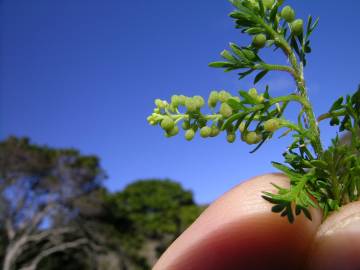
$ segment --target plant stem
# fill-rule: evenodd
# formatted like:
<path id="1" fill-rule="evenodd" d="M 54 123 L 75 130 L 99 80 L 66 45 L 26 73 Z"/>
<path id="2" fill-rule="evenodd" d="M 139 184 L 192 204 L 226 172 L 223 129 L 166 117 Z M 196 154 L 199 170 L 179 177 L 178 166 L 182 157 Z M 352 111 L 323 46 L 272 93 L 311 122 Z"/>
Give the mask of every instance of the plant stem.
<path id="1" fill-rule="evenodd" d="M 294 70 L 290 67 L 285 65 L 269 64 L 265 63 L 260 63 L 262 64 L 256 64 L 254 67 L 254 69 L 260 70 L 277 71 L 284 71 L 289 73 L 293 75 L 294 74 Z"/>
<path id="2" fill-rule="evenodd" d="M 346 110 L 344 109 L 334 112 L 331 112 L 320 115 L 317 119 L 318 122 L 322 121 L 326 119 L 338 116 L 344 116 L 346 114 Z"/>
<path id="3" fill-rule="evenodd" d="M 282 35 L 277 32 L 261 18 L 258 16 L 258 22 L 266 29 L 268 33 L 273 39 L 277 45 L 281 48 L 284 53 L 288 58 L 291 65 L 293 71 L 292 74 L 296 84 L 299 95 L 308 101 L 307 104 L 303 103 L 303 110 L 306 116 L 305 121 L 308 122 L 312 137 L 311 140 L 311 144 L 315 152 L 318 156 L 322 155 L 323 149 L 320 138 L 320 132 L 316 118 L 314 114 L 313 109 L 308 97 L 303 71 L 303 62 L 298 63 L 297 57 L 291 47 Z"/>

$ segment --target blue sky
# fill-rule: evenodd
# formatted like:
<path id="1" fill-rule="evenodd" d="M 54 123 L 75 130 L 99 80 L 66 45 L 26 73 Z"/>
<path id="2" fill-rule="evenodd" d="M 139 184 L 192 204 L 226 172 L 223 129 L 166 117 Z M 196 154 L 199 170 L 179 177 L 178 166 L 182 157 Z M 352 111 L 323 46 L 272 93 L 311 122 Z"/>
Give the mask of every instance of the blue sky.
<path id="1" fill-rule="evenodd" d="M 251 79 L 239 81 L 235 73 L 227 73 L 206 67 L 209 62 L 220 59 L 219 54 L 230 41 L 247 46 L 247 38 L 240 35 L 227 15 L 233 9 L 227 0 L 185 0 L 181 1 L 153 0 L 126 1 L 122 0 L 65 0 L 59 1 L 37 0 L 1 0 L 0 8 L 0 140 L 10 135 L 29 136 L 33 142 L 58 147 L 76 147 L 86 154 L 95 154 L 101 157 L 102 165 L 110 177 L 105 184 L 111 190 L 118 190 L 136 179 L 168 177 L 182 183 L 184 187 L 193 190 L 197 201 L 201 203 L 210 202 L 241 181 L 258 174 L 274 171 L 270 164 L 271 160 L 282 161 L 281 153 L 289 139 L 271 141 L 254 155 L 247 154 L 252 149 L 240 142 L 229 145 L 223 136 L 210 140 L 196 139 L 189 143 L 180 136 L 166 140 L 159 129 L 147 125 L 146 118 L 153 110 L 153 100 L 158 97 L 168 99 L 174 93 L 207 95 L 210 90 L 225 89 L 235 94 L 237 90 L 252 87 Z M 310 13 L 315 16 L 320 16 L 320 24 L 312 39 L 313 52 L 309 57 L 309 64 L 305 71 L 311 98 L 317 113 L 325 112 L 338 96 L 351 93 L 360 82 L 359 66 L 360 56 L 358 49 L 360 42 L 358 13 L 360 2 L 352 0 L 334 1 L 287 1 L 295 8 L 301 18 Z M 292 81 L 285 74 L 266 76 L 273 95 L 284 94 L 293 89 Z M 324 139 L 327 144 L 335 131 L 322 125 Z M 281 55 L 270 56 L 266 53 L 267 58 L 274 62 L 285 61 Z"/>

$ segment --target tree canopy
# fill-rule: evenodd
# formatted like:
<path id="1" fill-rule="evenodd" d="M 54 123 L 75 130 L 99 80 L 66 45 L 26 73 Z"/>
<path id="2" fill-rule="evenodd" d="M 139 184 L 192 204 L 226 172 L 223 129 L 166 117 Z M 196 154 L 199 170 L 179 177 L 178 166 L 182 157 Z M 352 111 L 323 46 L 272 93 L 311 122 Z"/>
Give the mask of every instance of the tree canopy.
<path id="1" fill-rule="evenodd" d="M 0 236 L 0 257 L 4 270 L 67 269 L 149 269 L 170 243 L 188 226 L 193 222 L 204 208 L 195 204 L 192 192 L 183 188 L 180 184 L 169 179 L 146 179 L 135 181 L 120 191 L 111 193 L 103 185 L 106 175 L 98 157 L 94 155 L 84 155 L 74 148 L 55 148 L 34 144 L 27 138 L 10 137 L 0 143 Z"/>

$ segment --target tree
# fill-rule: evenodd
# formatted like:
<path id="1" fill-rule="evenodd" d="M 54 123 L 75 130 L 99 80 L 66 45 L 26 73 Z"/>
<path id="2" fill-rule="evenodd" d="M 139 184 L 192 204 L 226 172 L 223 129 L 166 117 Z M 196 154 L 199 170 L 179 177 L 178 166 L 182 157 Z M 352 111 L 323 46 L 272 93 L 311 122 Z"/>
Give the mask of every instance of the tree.
<path id="1" fill-rule="evenodd" d="M 202 209 L 195 204 L 191 192 L 183 189 L 180 184 L 167 180 L 141 180 L 129 185 L 122 191 L 110 194 L 102 185 L 105 175 L 97 157 L 81 155 L 76 149 L 58 149 L 33 144 L 26 138 L 11 137 L 0 143 L 0 254 L 4 270 L 67 269 L 107 270 L 118 269 L 149 269 L 161 253 L 200 213 Z"/>
<path id="2" fill-rule="evenodd" d="M 23 138 L 9 137 L 8 139 L 0 143 L 0 188 L 1 222 L 4 227 L 6 244 L 3 265 L 4 270 L 18 269 L 29 270 L 34 270 L 44 258 L 56 253 L 90 244 L 89 240 L 83 234 L 71 221 L 77 216 L 77 209 L 76 204 L 79 199 L 85 196 L 89 196 L 101 187 L 105 175 L 96 156 L 85 156 L 73 149 L 55 149 L 30 143 L 29 139 Z M 33 246 L 37 246 L 34 254 Z"/>
<path id="3" fill-rule="evenodd" d="M 198 216 L 203 208 L 196 205 L 191 192 L 183 189 L 181 185 L 169 180 L 150 179 L 137 181 L 127 186 L 124 190 L 114 193 L 110 193 L 105 190 L 101 190 L 96 194 L 99 196 L 84 197 L 76 202 L 79 213 L 77 220 L 83 232 L 88 233 L 100 248 L 95 256 L 98 269 L 114 270 L 123 269 L 141 270 L 150 269 L 160 255 L 179 234 L 183 232 Z M 47 258 L 42 266 L 52 270 L 63 269 L 64 265 L 73 264 L 71 261 L 82 259 L 82 251 L 69 251 Z M 79 266 L 83 269 L 90 269 L 89 266 Z M 76 261 L 78 266 L 80 261 Z M 86 265 L 86 261 L 81 264 Z"/>
<path id="4" fill-rule="evenodd" d="M 186 190 L 178 183 L 168 180 L 148 179 L 150 180 L 139 180 L 127 186 L 123 191 L 107 195 L 106 204 L 112 224 L 118 228 L 122 242 L 128 253 L 132 255 L 132 250 L 136 254 L 144 256 L 147 260 L 148 265 L 152 265 L 173 240 L 185 230 L 199 215 L 203 209 L 195 204 L 192 192 Z"/>

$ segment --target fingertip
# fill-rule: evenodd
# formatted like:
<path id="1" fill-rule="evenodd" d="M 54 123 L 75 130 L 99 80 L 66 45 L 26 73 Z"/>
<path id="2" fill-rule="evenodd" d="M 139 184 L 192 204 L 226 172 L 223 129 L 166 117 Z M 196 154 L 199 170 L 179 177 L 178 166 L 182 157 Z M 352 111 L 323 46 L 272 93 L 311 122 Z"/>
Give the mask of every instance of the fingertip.
<path id="1" fill-rule="evenodd" d="M 289 224 L 286 218 L 282 218 L 277 214 L 271 212 L 272 205 L 261 197 L 263 191 L 277 192 L 271 184 L 271 182 L 284 187 L 289 185 L 288 179 L 284 176 L 279 174 L 269 174 L 254 178 L 239 185 L 223 195 L 208 208 L 168 249 L 154 266 L 154 270 L 203 269 L 270 269 L 274 266 L 284 269 L 289 266 L 300 265 L 304 255 L 321 220 L 321 215 L 319 211 L 312 209 L 313 223 L 303 216 L 298 216 L 294 224 Z"/>
<path id="2" fill-rule="evenodd" d="M 315 238 L 314 243 L 309 260 L 309 269 L 314 270 L 320 269 L 325 270 L 353 270 L 360 269 L 360 202 L 354 202 L 344 206 L 338 211 L 329 216 L 319 228 Z"/>

